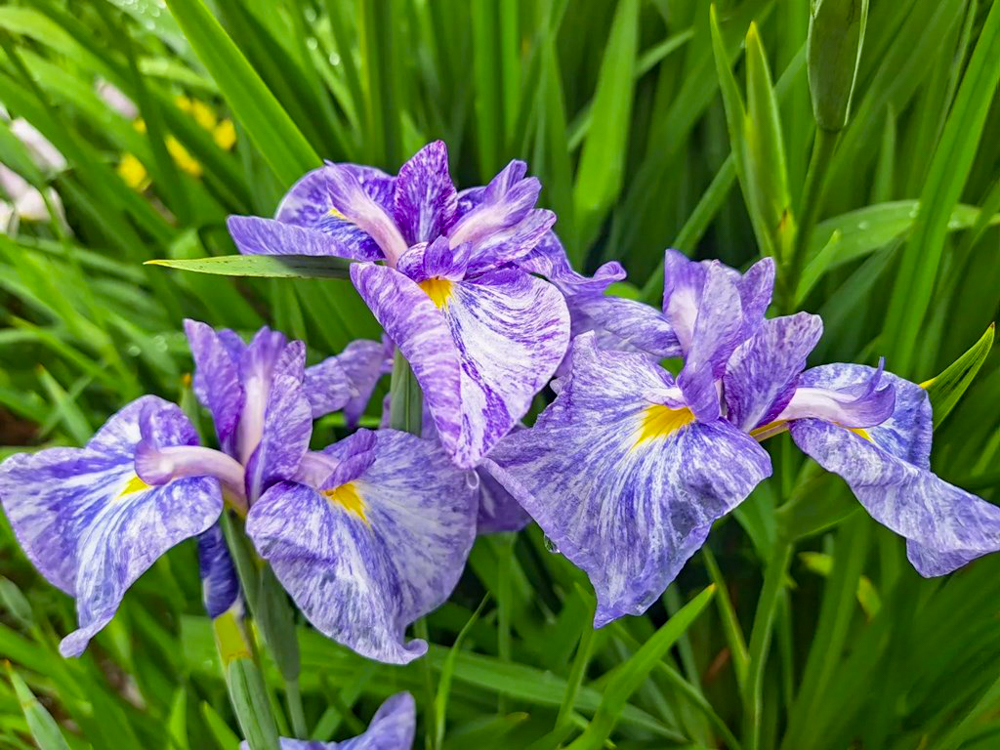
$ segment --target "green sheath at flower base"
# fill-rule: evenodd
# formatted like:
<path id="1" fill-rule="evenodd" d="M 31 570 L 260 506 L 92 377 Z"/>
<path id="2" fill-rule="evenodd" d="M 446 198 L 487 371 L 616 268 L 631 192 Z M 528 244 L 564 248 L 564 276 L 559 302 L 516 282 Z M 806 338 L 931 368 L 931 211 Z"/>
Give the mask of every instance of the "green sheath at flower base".
<path id="1" fill-rule="evenodd" d="M 821 129 L 837 132 L 844 128 L 848 120 L 864 36 L 868 12 L 868 0 L 813 0 L 811 12 L 807 52 L 807 67 L 815 119 Z"/>

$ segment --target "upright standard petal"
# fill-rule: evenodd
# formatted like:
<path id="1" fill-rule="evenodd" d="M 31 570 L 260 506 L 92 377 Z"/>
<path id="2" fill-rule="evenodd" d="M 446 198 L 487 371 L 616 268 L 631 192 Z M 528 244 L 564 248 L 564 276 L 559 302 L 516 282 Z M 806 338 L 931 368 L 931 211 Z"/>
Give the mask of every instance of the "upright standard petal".
<path id="1" fill-rule="evenodd" d="M 244 347 L 237 337 L 241 348 L 237 348 L 232 340 L 228 340 L 203 323 L 185 318 L 184 326 L 195 367 L 193 383 L 195 393 L 199 401 L 211 414 L 220 446 L 231 454 L 235 449 L 236 431 L 244 403 L 245 395 L 239 373 L 239 359 Z"/>
<path id="2" fill-rule="evenodd" d="M 822 321 L 819 316 L 803 313 L 794 315 L 765 320 L 752 338 L 742 343 L 732 355 L 723 378 L 723 390 L 727 407 L 727 419 L 745 433 L 772 422 L 791 400 L 808 355 L 822 336 Z"/>
<path id="3" fill-rule="evenodd" d="M 259 442 L 246 463 L 246 498 L 252 505 L 267 487 L 280 480 L 289 479 L 295 475 L 302 457 L 308 449 L 312 431 L 312 411 L 308 400 L 305 396 L 301 380 L 284 374 L 279 374 L 272 378 Z"/>
<path id="4" fill-rule="evenodd" d="M 395 183 L 394 206 L 395 220 L 408 244 L 412 245 L 423 242 L 431 242 L 445 232 L 453 222 L 457 205 L 457 193 L 449 175 L 447 146 L 441 141 L 434 141 L 415 154 L 401 169 Z"/>
<path id="5" fill-rule="evenodd" d="M 738 344 L 743 318 L 742 306 L 737 288 L 721 264 L 711 263 L 705 270 L 704 284 L 697 305 L 697 311 L 688 345 L 684 345 L 681 329 L 666 308 L 665 313 L 675 330 L 685 352 L 685 364 L 678 376 L 677 382 L 694 414 L 702 421 L 711 421 L 720 415 L 719 393 L 716 382 L 723 374 L 729 358 Z"/>
<path id="6" fill-rule="evenodd" d="M 647 401 L 641 394 L 661 391 L 672 385 L 670 375 L 642 355 L 597 350 L 592 334 L 586 334 L 574 340 L 572 376 L 532 429 L 513 433 L 499 444 L 483 464 L 517 499 L 565 556 L 588 574 L 598 594 L 597 627 L 625 614 L 641 614 L 657 599 L 705 539 L 713 522 L 735 508 L 770 471 L 769 457 L 756 442 L 721 419 L 707 424 L 697 423 L 690 411 Z"/>
<path id="7" fill-rule="evenodd" d="M 476 506 L 475 491 L 438 446 L 408 434 L 382 429 L 373 434 L 363 430 L 324 451 L 331 473 L 320 483 L 282 482 L 270 488 L 250 510 L 246 528 L 262 556 L 270 561 L 279 580 L 309 620 L 320 631 L 365 656 L 389 663 L 406 663 L 426 652 L 426 644 L 420 640 L 404 644 L 405 627 L 444 602 L 457 582 L 474 539 Z"/>
<path id="8" fill-rule="evenodd" d="M 281 738 L 279 742 L 281 750 L 411 750 L 415 736 L 416 722 L 416 705 L 411 693 L 403 692 L 390 697 L 382 705 L 373 717 L 367 730 L 361 735 L 345 741 L 327 743 Z M 249 750 L 249 746 L 245 741 L 241 746 L 241 750 Z"/>
<path id="9" fill-rule="evenodd" d="M 149 395 L 131 403 L 111 418 L 84 449 L 58 448 L 10 457 L 0 468 L 0 499 L 23 550 L 47 580 L 76 598 L 80 628 L 63 640 L 59 650 L 66 656 L 79 656 L 91 638 L 112 618 L 127 589 L 169 548 L 208 529 L 221 513 L 222 500 L 218 482 L 210 477 L 183 478 L 152 488 L 136 476 L 132 455 L 143 438 L 141 427 L 143 420 L 152 425 L 149 438 L 179 437 L 186 445 L 194 443 L 197 436 L 178 407 Z"/>

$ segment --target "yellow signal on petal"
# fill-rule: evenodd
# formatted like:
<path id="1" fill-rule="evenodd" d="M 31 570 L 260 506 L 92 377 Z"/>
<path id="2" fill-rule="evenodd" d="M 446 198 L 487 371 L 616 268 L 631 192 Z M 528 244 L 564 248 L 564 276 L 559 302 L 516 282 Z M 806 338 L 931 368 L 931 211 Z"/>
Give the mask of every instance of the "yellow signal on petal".
<path id="1" fill-rule="evenodd" d="M 869 434 L 865 429 L 861 428 L 846 428 L 851 432 L 855 434 L 868 441 L 871 441 L 871 438 Z"/>
<path id="2" fill-rule="evenodd" d="M 151 486 L 146 483 L 137 475 L 133 475 L 126 484 L 118 496 L 120 498 L 130 494 L 136 493 L 151 489 Z"/>
<path id="3" fill-rule="evenodd" d="M 687 425 L 695 421 L 695 417 L 688 408 L 672 409 L 664 405 L 651 405 L 643 411 L 640 429 L 634 443 L 633 448 L 648 440 L 667 436 Z"/>
<path id="4" fill-rule="evenodd" d="M 366 515 L 366 506 L 357 489 L 353 482 L 349 482 L 334 489 L 323 491 L 321 494 L 328 499 L 331 503 L 342 508 L 348 512 L 354 514 L 363 522 L 367 525 L 368 521 Z"/>
<path id="5" fill-rule="evenodd" d="M 328 212 L 331 215 L 342 220 L 347 220 L 346 216 L 340 211 L 335 207 L 331 207 Z"/>
<path id="6" fill-rule="evenodd" d="M 434 277 L 418 283 L 418 284 L 424 290 L 439 309 L 443 309 L 447 304 L 452 292 L 452 282 L 447 279 Z"/>

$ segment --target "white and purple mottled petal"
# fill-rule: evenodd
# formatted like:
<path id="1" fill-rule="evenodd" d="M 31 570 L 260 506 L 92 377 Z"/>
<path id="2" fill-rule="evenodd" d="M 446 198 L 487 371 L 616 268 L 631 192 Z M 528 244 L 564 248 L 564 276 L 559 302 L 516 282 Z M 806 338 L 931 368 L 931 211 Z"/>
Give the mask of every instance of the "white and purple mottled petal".
<path id="1" fill-rule="evenodd" d="M 183 540 L 201 534 L 217 520 L 223 505 L 218 481 L 204 477 L 178 479 L 161 486 L 150 487 L 136 476 L 132 455 L 143 438 L 141 423 L 147 421 L 147 439 L 179 439 L 189 445 L 197 440 L 193 429 L 177 406 L 148 395 L 129 404 L 110 419 L 85 448 L 58 448 L 13 456 L 0 467 L 0 499 L 23 550 L 46 579 L 76 599 L 80 628 L 65 638 L 59 649 L 64 656 L 79 656 L 93 636 L 111 620 L 126 591 L 162 554 Z"/>
<path id="2" fill-rule="evenodd" d="M 880 425 L 893 416 L 897 391 L 896 383 L 899 379 L 884 372 L 881 360 L 878 368 L 849 364 L 834 364 L 817 367 L 803 373 L 790 399 L 775 419 L 779 421 L 790 421 L 809 418 L 816 418 L 848 428 L 866 428 Z"/>
<path id="3" fill-rule="evenodd" d="M 465 244 L 452 248 L 446 238 L 440 237 L 430 243 L 421 243 L 413 246 L 401 257 L 396 269 L 418 283 L 434 278 L 442 278 L 452 280 L 459 280 L 466 277 L 470 259 L 471 245 Z"/>
<path id="4" fill-rule="evenodd" d="M 265 489 L 276 481 L 292 478 L 298 469 L 302 457 L 308 449 L 312 431 L 312 409 L 303 389 L 302 381 L 284 373 L 272 377 L 260 441 L 245 464 L 246 497 L 252 505 Z"/>
<path id="5" fill-rule="evenodd" d="M 447 148 L 443 141 L 436 141 L 427 145 L 415 154 L 401 169 L 396 179 L 394 199 L 394 214 L 395 220 L 408 244 L 429 243 L 445 233 L 453 222 L 457 205 L 457 193 L 449 174 Z"/>
<path id="6" fill-rule="evenodd" d="M 510 268 L 484 274 L 474 279 L 453 284 L 442 308 L 459 353 L 461 364 L 462 431 L 455 456 L 458 466 L 473 467 L 526 413 L 534 396 L 552 377 L 566 352 L 569 339 L 569 315 L 564 298 L 553 286 L 522 271 Z"/>
<path id="7" fill-rule="evenodd" d="M 477 522 L 477 534 L 482 535 L 518 531 L 523 528 L 531 521 L 531 517 L 505 487 L 484 468 L 477 468 L 476 472 L 479 485 L 479 500 Z"/>
<path id="8" fill-rule="evenodd" d="M 518 259 L 517 265 L 524 270 L 545 277 L 557 287 L 567 298 L 576 295 L 595 295 L 603 292 L 611 283 L 622 280 L 627 276 L 624 268 L 616 260 L 601 265 L 592 277 L 584 276 L 573 269 L 563 246 L 554 232 L 548 231 L 528 254 Z"/>
<path id="9" fill-rule="evenodd" d="M 351 271 L 352 281 L 391 341 L 399 348 L 410 364 L 423 391 L 426 405 L 433 418 L 443 445 L 453 456 L 458 447 L 462 429 L 461 380 L 459 355 L 446 320 L 428 294 L 409 278 L 394 269 L 370 264 L 356 264 Z"/>
<path id="10" fill-rule="evenodd" d="M 895 455 L 880 444 L 879 427 L 866 430 L 867 438 L 839 426 L 816 419 L 806 419 L 792 422 L 789 429 L 796 444 L 826 469 L 843 477 L 866 510 L 875 520 L 907 539 L 908 557 L 918 572 L 925 576 L 944 575 L 982 555 L 1000 550 L 1000 508 L 989 503 L 939 478 L 929 470 Z"/>
<path id="11" fill-rule="evenodd" d="M 582 293 L 567 298 L 575 335 L 594 330 L 599 348 L 648 353 L 659 359 L 681 356 L 680 342 L 666 318 L 658 309 L 639 301 L 601 294 Z"/>
<path id="12" fill-rule="evenodd" d="M 805 313 L 798 313 L 794 315 L 765 320 L 751 339 L 743 342 L 732 355 L 723 378 L 723 390 L 727 407 L 727 419 L 745 433 L 774 421 L 791 400 L 807 357 L 821 337 L 823 328 L 822 321 L 818 316 Z"/>
<path id="13" fill-rule="evenodd" d="M 280 750 L 412 750 L 416 727 L 416 705 L 411 693 L 403 692 L 392 696 L 385 701 L 373 717 L 367 729 L 362 735 L 340 742 L 326 743 L 282 738 L 279 740 Z M 245 741 L 241 746 L 241 750 L 249 750 L 249 746 Z"/>
<path id="14" fill-rule="evenodd" d="M 743 325 L 740 337 L 741 341 L 749 338 L 763 322 L 766 311 L 770 304 L 772 299 L 775 276 L 775 267 L 774 260 L 769 257 L 757 262 L 752 266 L 735 282 L 739 292 L 743 314 Z"/>
<path id="15" fill-rule="evenodd" d="M 515 432 L 502 441 L 484 463 L 524 507 L 563 554 L 589 575 L 599 598 L 594 625 L 599 627 L 620 616 L 643 613 L 662 593 L 690 557 L 703 544 L 713 522 L 736 507 L 770 471 L 769 457 L 756 442 L 721 419 L 707 424 L 698 423 L 687 409 L 673 409 L 649 402 L 640 394 L 662 391 L 670 384 L 670 374 L 642 355 L 598 350 L 591 333 L 574 340 L 572 376 L 532 429 Z"/>
<path id="16" fill-rule="evenodd" d="M 379 260 L 383 258 L 382 252 L 371 238 L 351 223 L 334 216 L 317 227 L 304 227 L 261 217 L 232 215 L 227 218 L 227 228 L 241 255 L 294 255 L 327 256 L 358 260 Z"/>
<path id="17" fill-rule="evenodd" d="M 685 353 L 685 363 L 676 382 L 684 394 L 690 408 L 700 421 L 710 421 L 719 417 L 720 411 L 719 391 L 716 382 L 725 372 L 726 363 L 738 344 L 743 319 L 740 296 L 732 279 L 721 264 L 711 262 L 705 270 L 704 284 L 697 306 L 697 311 L 687 346 L 679 326 L 670 312 L 665 309 L 665 314 L 677 334 Z M 671 303 L 673 309 L 677 307 L 678 291 L 674 292 Z M 681 293 L 681 307 L 685 307 L 687 292 Z M 686 326 L 689 322 L 678 316 L 681 325 Z"/>
<path id="18" fill-rule="evenodd" d="M 437 445 L 405 433 L 381 430 L 374 434 L 374 461 L 354 449 L 356 442 L 373 440 L 364 430 L 323 451 L 334 462 L 363 458 L 350 472 L 334 471 L 320 487 L 285 481 L 270 488 L 250 510 L 246 528 L 261 555 L 269 560 L 279 580 L 316 629 L 365 656 L 388 663 L 407 663 L 427 652 L 423 641 L 403 642 L 406 626 L 443 603 L 456 585 L 475 535 L 476 497 L 463 472 L 457 470 Z"/>
<path id="19" fill-rule="evenodd" d="M 184 328 L 195 365 L 193 384 L 195 393 L 199 401 L 211 414 L 220 446 L 229 453 L 235 450 L 235 437 L 245 396 L 239 373 L 239 363 L 242 350 L 238 350 L 231 336 L 223 337 L 206 324 L 185 318 Z"/>
<path id="20" fill-rule="evenodd" d="M 296 182 L 285 195 L 276 212 L 275 217 L 280 222 L 306 227 L 314 227 L 322 222 L 335 206 L 331 200 L 330 173 L 334 168 L 332 164 L 310 171 Z M 336 167 L 352 171 L 368 196 L 388 212 L 392 210 L 393 199 L 395 188 L 395 178 L 375 168 L 346 164 L 341 164 Z"/>
<path id="21" fill-rule="evenodd" d="M 315 365 L 305 368 L 303 387 L 312 411 L 313 418 L 318 418 L 342 410 L 358 393 L 350 377 L 338 357 L 330 357 Z"/>
<path id="22" fill-rule="evenodd" d="M 213 619 L 230 610 L 240 599 L 240 588 L 238 578 L 220 524 L 215 522 L 209 529 L 198 536 L 197 544 L 199 571 L 202 587 L 203 604 L 209 617 Z"/>

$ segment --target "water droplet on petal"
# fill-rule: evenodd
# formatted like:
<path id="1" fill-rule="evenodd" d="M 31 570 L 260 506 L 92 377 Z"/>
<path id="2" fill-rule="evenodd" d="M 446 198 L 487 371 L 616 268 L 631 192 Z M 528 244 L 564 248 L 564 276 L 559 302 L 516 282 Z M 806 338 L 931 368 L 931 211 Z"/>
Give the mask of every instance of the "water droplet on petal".
<path id="1" fill-rule="evenodd" d="M 480 478 L 477 472 L 473 470 L 471 470 L 465 473 L 465 482 L 467 487 L 471 490 L 477 490 L 480 485 Z"/>
<path id="2" fill-rule="evenodd" d="M 553 542 L 547 535 L 543 535 L 543 541 L 544 545 L 547 551 L 558 554 L 559 553 L 559 549 L 555 542 Z"/>

